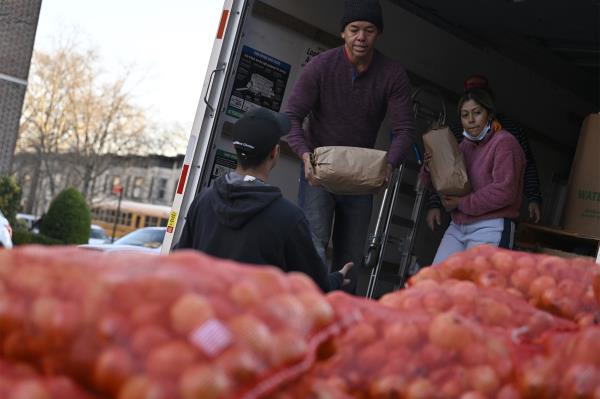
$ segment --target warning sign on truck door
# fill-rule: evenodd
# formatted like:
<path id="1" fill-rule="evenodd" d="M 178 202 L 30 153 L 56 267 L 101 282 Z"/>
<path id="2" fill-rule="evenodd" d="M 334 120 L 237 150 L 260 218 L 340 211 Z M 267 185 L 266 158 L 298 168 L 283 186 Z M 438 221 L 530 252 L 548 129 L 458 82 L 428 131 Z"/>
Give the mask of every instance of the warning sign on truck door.
<path id="1" fill-rule="evenodd" d="M 229 115 L 239 118 L 242 114 L 251 109 L 261 106 L 278 112 L 280 109 L 285 89 L 288 79 L 290 71 L 290 65 L 261 52 L 244 45 L 240 58 L 231 95 L 226 112 Z"/>
<path id="2" fill-rule="evenodd" d="M 217 149 L 212 168 L 210 178 L 208 185 L 209 187 L 212 185 L 213 181 L 227 173 L 236 169 L 237 165 L 237 157 L 235 154 L 219 149 Z"/>

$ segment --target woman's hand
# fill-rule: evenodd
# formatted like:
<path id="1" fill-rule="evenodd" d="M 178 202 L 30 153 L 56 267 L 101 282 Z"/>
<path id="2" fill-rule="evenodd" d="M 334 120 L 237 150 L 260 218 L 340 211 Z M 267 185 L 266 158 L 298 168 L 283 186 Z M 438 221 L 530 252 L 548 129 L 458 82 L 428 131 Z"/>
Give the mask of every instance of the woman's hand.
<path id="1" fill-rule="evenodd" d="M 528 206 L 529 214 L 530 218 L 532 219 L 534 223 L 538 223 L 540 220 L 541 216 L 541 212 L 540 205 L 536 202 L 530 202 Z"/>
<path id="2" fill-rule="evenodd" d="M 436 208 L 433 208 L 429 210 L 427 214 L 426 219 L 427 224 L 432 231 L 435 231 L 435 227 L 441 225 L 441 213 L 440 209 Z"/>
<path id="3" fill-rule="evenodd" d="M 444 208 L 447 212 L 450 212 L 456 209 L 460 200 L 462 197 L 458 196 L 442 195 L 441 197 L 441 201 Z"/>

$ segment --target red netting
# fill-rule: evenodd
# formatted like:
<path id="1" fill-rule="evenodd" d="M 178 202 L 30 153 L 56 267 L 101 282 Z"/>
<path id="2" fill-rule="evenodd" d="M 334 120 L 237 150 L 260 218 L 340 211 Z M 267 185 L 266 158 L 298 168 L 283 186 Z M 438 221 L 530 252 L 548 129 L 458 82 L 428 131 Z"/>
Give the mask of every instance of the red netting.
<path id="1" fill-rule="evenodd" d="M 123 399 L 146 398 L 194 398 L 236 396 L 256 397 L 305 371 L 315 361 L 318 347 L 342 328 L 344 323 L 310 279 L 300 274 L 285 274 L 278 269 L 235 264 L 194 253 L 179 253 L 166 257 L 128 253 L 110 254 L 71 248 L 29 248 L 0 252 L 0 349 L 5 358 L 32 363 L 46 374 L 63 374 L 98 392 Z"/>
<path id="2" fill-rule="evenodd" d="M 30 366 L 25 364 L 14 364 L 0 359 L 0 398 L 13 399 L 92 399 L 92 396 L 86 393 L 78 387 L 69 378 L 56 376 L 52 377 L 43 376 Z"/>
<path id="3" fill-rule="evenodd" d="M 594 295 L 593 281 L 597 271 L 597 265 L 590 261 L 580 258 L 568 259 L 545 255 L 540 255 L 500 249 L 484 245 L 454 255 L 438 265 L 424 269 L 410 280 L 409 285 L 413 285 L 419 281 L 429 279 L 440 281 L 451 279 L 468 280 L 482 287 L 496 287 L 521 296 L 539 309 L 547 311 L 555 315 L 575 321 L 582 326 L 593 325 L 600 316 L 600 301 L 596 301 Z M 600 288 L 600 282 L 595 282 L 596 286 Z"/>
<path id="4" fill-rule="evenodd" d="M 481 287 L 470 281 L 450 279 L 442 282 L 438 282 L 434 280 L 416 280 L 411 288 L 388 294 L 381 298 L 380 304 L 402 310 L 422 312 L 434 315 L 448 311 L 452 311 L 468 319 L 490 328 L 496 328 L 510 333 L 514 342 L 530 341 L 549 331 L 572 331 L 578 328 L 576 324 L 568 320 L 560 318 L 539 309 L 524 301 L 521 294 L 494 287 Z"/>
<path id="5" fill-rule="evenodd" d="M 393 398 L 489 398 L 504 397 L 517 391 L 514 382 L 514 365 L 537 351 L 536 347 L 512 344 L 509 334 L 497 329 L 484 326 L 451 310 L 438 313 L 394 309 L 338 293 L 328 295 L 329 301 L 337 311 L 342 312 L 358 309 L 362 315 L 362 320 L 335 339 L 335 349 L 330 357 L 316 364 L 309 374 L 305 375 L 297 382 L 283 388 L 280 393 L 271 398 L 318 398 L 321 392 L 328 392 L 329 397 L 374 399 Z"/>

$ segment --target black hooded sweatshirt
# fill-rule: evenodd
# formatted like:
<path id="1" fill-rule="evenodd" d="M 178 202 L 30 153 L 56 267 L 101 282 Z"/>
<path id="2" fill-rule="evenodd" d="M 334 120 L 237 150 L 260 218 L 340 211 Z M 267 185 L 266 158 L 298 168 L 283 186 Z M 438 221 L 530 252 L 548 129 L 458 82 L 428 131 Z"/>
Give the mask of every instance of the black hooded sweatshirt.
<path id="1" fill-rule="evenodd" d="M 276 266 L 285 271 L 297 271 L 309 275 L 324 292 L 337 289 L 342 285 L 343 278 L 340 272 L 327 274 L 326 267 L 317 253 L 311 238 L 308 222 L 301 209 L 283 197 L 279 188 L 265 184 L 257 180 L 251 181 L 236 173 L 232 172 L 216 180 L 213 186 L 194 199 L 188 211 L 186 221 L 177 249 L 190 248 L 199 250 L 213 256 L 247 263 Z"/>

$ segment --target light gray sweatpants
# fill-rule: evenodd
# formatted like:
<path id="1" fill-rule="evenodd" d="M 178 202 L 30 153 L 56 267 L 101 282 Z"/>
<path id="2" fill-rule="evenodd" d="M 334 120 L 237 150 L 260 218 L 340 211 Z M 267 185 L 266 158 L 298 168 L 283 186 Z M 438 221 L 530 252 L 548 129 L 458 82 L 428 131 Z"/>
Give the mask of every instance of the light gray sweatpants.
<path id="1" fill-rule="evenodd" d="M 457 224 L 451 222 L 444 235 L 440 244 L 433 262 L 433 266 L 443 261 L 451 255 L 482 244 L 487 244 L 503 248 L 512 249 L 514 242 L 515 224 L 512 220 L 503 218 L 498 218 L 479 221 L 469 224 Z"/>

